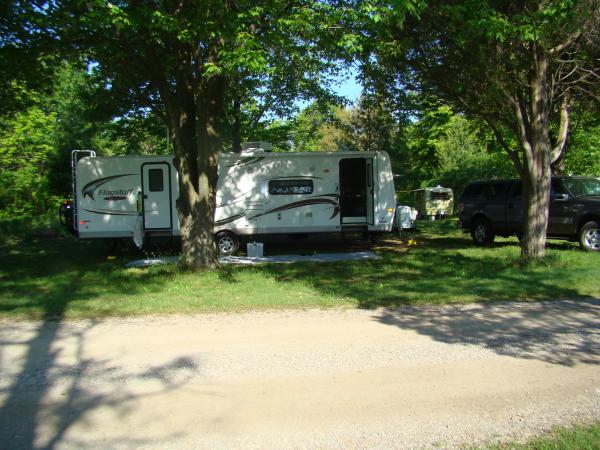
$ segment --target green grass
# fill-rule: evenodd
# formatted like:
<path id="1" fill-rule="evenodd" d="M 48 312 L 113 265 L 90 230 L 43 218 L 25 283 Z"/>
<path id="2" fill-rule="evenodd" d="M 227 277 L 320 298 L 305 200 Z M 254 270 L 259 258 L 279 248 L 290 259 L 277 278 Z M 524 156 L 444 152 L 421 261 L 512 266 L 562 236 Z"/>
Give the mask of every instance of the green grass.
<path id="1" fill-rule="evenodd" d="M 64 237 L 68 235 L 67 231 L 63 228 L 59 222 L 58 215 L 58 207 L 54 210 L 49 211 L 45 214 L 33 217 L 21 217 L 10 219 L 0 218 L 0 243 L 9 243 L 26 238 L 30 239 L 37 237 L 55 237 L 60 236 Z"/>
<path id="2" fill-rule="evenodd" d="M 71 237 L 47 237 L 34 233 L 27 227 L 2 236 L 0 240 L 0 317 L 38 318 L 89 317 L 222 311 L 238 311 L 259 309 L 353 307 L 369 308 L 427 303 L 431 304 L 462 303 L 478 301 L 599 297 L 600 293 L 598 270 L 600 255 L 581 252 L 574 244 L 557 241 L 550 244 L 547 257 L 543 262 L 523 267 L 519 263 L 519 249 L 516 239 L 499 239 L 492 248 L 478 248 L 450 222 L 419 224 L 421 232 L 415 235 L 417 245 L 406 248 L 397 240 L 384 242 L 377 251 L 383 258 L 364 262 L 308 263 L 246 267 L 224 267 L 219 271 L 203 273 L 180 272 L 174 265 L 158 266 L 142 269 L 124 269 L 124 262 L 144 256 L 134 251 L 113 251 L 105 242 L 79 241 Z"/>
<path id="3" fill-rule="evenodd" d="M 487 447 L 488 450 L 580 450 L 591 450 L 600 449 L 600 424 L 593 424 L 593 425 L 569 427 L 570 428 L 558 428 L 554 430 L 546 435 L 524 444 L 507 444 L 496 446 Z"/>

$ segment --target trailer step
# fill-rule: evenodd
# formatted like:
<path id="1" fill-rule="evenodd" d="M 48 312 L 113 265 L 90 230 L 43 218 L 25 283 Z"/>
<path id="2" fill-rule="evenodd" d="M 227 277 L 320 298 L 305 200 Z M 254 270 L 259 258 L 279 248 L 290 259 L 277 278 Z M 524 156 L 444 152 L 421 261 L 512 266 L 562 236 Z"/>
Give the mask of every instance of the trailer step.
<path id="1" fill-rule="evenodd" d="M 368 235 L 368 225 L 344 225 L 342 227 L 341 236 L 342 240 L 346 241 L 361 242 L 369 242 Z"/>
<path id="2" fill-rule="evenodd" d="M 361 225 L 342 225 L 342 234 L 347 233 L 363 233 L 368 232 L 368 226 L 364 224 L 359 224 Z"/>

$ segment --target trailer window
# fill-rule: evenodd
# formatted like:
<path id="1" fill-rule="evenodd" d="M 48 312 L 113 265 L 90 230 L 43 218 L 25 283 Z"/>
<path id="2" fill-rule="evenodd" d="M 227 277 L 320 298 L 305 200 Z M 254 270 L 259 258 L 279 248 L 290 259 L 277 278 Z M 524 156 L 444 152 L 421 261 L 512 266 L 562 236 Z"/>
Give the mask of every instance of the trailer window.
<path id="1" fill-rule="evenodd" d="M 306 194 L 313 194 L 313 180 L 270 180 L 269 183 L 269 194 L 274 195 L 283 195 Z"/>
<path id="2" fill-rule="evenodd" d="M 164 190 L 163 177 L 163 169 L 151 169 L 148 171 L 149 183 L 149 192 L 160 192 Z"/>
<path id="3" fill-rule="evenodd" d="M 450 196 L 451 195 L 447 192 L 431 192 L 430 194 L 430 198 L 433 200 L 449 200 Z"/>

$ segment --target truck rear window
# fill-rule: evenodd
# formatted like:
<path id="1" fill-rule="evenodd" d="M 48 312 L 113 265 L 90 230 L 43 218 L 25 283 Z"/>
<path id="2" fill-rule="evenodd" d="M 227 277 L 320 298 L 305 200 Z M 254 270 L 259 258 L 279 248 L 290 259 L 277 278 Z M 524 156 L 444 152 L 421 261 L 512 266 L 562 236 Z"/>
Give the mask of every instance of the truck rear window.
<path id="1" fill-rule="evenodd" d="M 507 184 L 504 182 L 494 182 L 490 183 L 480 183 L 469 185 L 465 190 L 463 194 L 463 198 L 479 199 L 492 200 L 503 200 L 505 193 Z"/>

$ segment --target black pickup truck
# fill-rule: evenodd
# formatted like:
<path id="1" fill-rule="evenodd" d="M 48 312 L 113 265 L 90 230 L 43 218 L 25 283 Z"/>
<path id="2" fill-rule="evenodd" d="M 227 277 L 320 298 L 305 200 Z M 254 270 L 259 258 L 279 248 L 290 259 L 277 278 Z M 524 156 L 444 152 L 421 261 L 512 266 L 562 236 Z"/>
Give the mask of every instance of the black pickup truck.
<path id="1" fill-rule="evenodd" d="M 465 189 L 459 200 L 459 224 L 465 232 L 469 232 L 477 245 L 488 245 L 492 243 L 496 235 L 507 237 L 511 235 L 523 236 L 523 200 L 521 180 L 492 180 L 472 182 Z M 550 208 L 547 235 L 551 238 L 578 241 L 583 249 L 590 251 L 600 251 L 600 179 L 589 177 L 553 177 L 551 183 Z"/>

